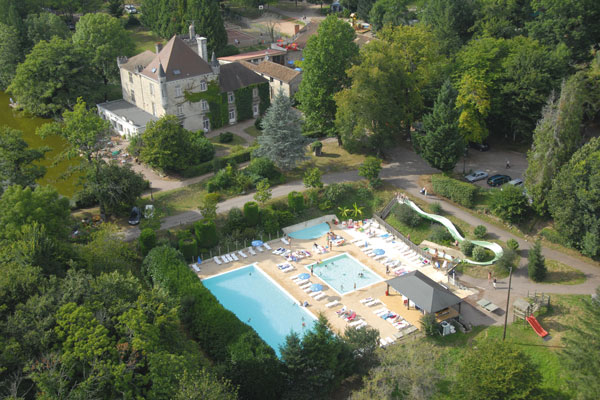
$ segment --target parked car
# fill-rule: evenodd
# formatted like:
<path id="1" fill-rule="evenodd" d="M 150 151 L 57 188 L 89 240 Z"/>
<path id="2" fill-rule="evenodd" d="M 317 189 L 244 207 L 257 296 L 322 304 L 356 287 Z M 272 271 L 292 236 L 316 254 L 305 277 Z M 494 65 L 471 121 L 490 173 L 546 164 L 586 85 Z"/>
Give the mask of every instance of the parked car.
<path id="1" fill-rule="evenodd" d="M 522 179 L 516 178 L 518 179 L 514 179 L 506 183 L 517 187 L 523 187 L 524 183 Z"/>
<path id="2" fill-rule="evenodd" d="M 137 225 L 140 223 L 142 216 L 141 210 L 137 207 L 133 207 L 130 214 L 129 219 L 129 221 L 128 221 L 130 225 Z"/>
<path id="3" fill-rule="evenodd" d="M 480 143 L 474 142 L 469 142 L 469 147 L 483 152 L 484 151 L 488 151 L 490 147 L 488 143 L 484 142 Z"/>
<path id="4" fill-rule="evenodd" d="M 487 173 L 483 171 L 474 171 L 474 172 L 466 176 L 465 177 L 466 180 L 470 182 L 475 182 L 484 179 L 488 177 L 488 173 Z"/>
<path id="5" fill-rule="evenodd" d="M 505 175 L 494 175 L 487 180 L 487 184 L 494 187 L 503 185 L 503 184 L 508 182 L 512 180 L 511 176 Z"/>
<path id="6" fill-rule="evenodd" d="M 130 4 L 128 4 L 124 6 L 125 11 L 130 14 L 136 14 L 137 12 L 137 10 L 135 6 Z"/>

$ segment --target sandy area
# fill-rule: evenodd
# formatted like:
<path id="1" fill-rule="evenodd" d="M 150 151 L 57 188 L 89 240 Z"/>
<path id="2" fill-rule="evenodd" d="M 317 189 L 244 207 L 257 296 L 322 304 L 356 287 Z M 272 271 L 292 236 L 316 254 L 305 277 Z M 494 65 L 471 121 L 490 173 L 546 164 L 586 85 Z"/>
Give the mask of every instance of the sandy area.
<path id="1" fill-rule="evenodd" d="M 363 233 L 336 225 L 332 231 L 346 240 L 343 246 L 334 246 L 332 250 L 326 254 L 314 254 L 312 247 L 315 240 L 307 240 L 293 239 L 290 245 L 286 245 L 278 239 L 267 243 L 273 248 L 283 247 L 295 251 L 302 249 L 312 252 L 312 256 L 293 263 L 295 270 L 286 273 L 279 270 L 276 265 L 287 261 L 284 258 L 267 250 L 252 256 L 247 250 L 243 252 L 249 257 L 245 259 L 238 255 L 239 261 L 220 265 L 212 260 L 205 261 L 201 266 L 201 271 L 198 275 L 201 279 L 232 270 L 254 263 L 280 285 L 293 297 L 300 302 L 308 301 L 310 311 L 314 314 L 324 313 L 330 322 L 334 330 L 341 333 L 349 324 L 335 313 L 344 306 L 358 313 L 356 320 L 363 319 L 370 326 L 379 330 L 382 338 L 391 337 L 399 332 L 392 324 L 373 313 L 385 307 L 401 316 L 412 325 L 419 327 L 420 312 L 413 309 L 409 310 L 403 305 L 402 296 L 394 295 L 386 296 L 386 283 L 382 282 L 342 295 L 338 294 L 316 275 L 310 278 L 311 283 L 319 283 L 323 285 L 326 296 L 319 301 L 313 299 L 291 280 L 298 274 L 307 271 L 306 266 L 320 259 L 324 259 L 345 253 L 349 254 L 369 268 L 383 279 L 391 279 L 395 275 L 386 275 L 386 267 L 365 254 L 357 245 L 364 243 L 350 244 L 352 240 L 365 237 Z M 447 279 L 443 273 L 433 267 L 415 263 L 403 262 L 403 266 L 410 270 L 419 269 L 433 279 L 445 283 Z M 376 237 L 368 239 L 371 245 L 387 249 L 388 254 L 394 255 L 393 244 Z M 378 304 L 368 307 L 359 300 L 369 298 L 380 299 L 383 304 Z M 339 301 L 339 305 L 327 309 L 326 304 L 335 300 Z M 325 245 L 325 236 L 315 241 L 321 245 Z M 463 299 L 471 292 L 455 293 Z"/>

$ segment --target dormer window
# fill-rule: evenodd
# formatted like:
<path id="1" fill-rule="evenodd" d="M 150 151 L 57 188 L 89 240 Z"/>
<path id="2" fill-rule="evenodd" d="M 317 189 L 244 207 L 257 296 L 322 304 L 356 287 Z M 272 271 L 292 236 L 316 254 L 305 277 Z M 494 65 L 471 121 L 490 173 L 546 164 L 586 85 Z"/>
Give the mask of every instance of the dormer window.
<path id="1" fill-rule="evenodd" d="M 206 91 L 207 89 L 207 85 L 206 81 L 201 81 L 200 84 L 200 91 Z"/>
<path id="2" fill-rule="evenodd" d="M 182 72 L 178 69 L 175 69 L 173 72 L 174 75 L 180 75 L 181 73 Z"/>
<path id="3" fill-rule="evenodd" d="M 153 69 L 152 67 L 152 73 L 156 73 L 157 69 L 155 66 Z"/>

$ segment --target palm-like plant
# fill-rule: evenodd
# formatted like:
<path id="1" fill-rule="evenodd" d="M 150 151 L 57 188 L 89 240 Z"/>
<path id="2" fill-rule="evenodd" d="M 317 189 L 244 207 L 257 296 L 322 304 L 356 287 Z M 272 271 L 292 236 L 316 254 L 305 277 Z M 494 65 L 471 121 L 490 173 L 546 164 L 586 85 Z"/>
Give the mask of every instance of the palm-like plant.
<path id="1" fill-rule="evenodd" d="M 340 216 L 344 218 L 348 217 L 348 216 L 352 210 L 348 208 L 344 207 L 338 207 L 339 213 L 340 211 Z"/>
<path id="2" fill-rule="evenodd" d="M 364 207 L 358 207 L 356 201 L 353 205 L 353 210 L 351 210 L 353 214 L 352 213 L 353 217 L 358 217 L 359 215 L 361 216 L 363 215 L 363 211 Z"/>

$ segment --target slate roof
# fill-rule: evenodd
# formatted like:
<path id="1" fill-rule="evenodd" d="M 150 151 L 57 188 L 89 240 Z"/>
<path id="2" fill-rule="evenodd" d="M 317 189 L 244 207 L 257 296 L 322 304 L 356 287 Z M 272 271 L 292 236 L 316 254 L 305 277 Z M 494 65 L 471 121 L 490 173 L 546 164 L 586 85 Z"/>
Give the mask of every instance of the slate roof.
<path id="1" fill-rule="evenodd" d="M 135 70 L 136 66 L 140 66 L 144 68 L 156 57 L 156 53 L 151 51 L 147 50 L 137 55 L 129 58 L 128 58 L 127 62 L 121 65 L 121 67 L 131 72 L 136 72 Z"/>
<path id="2" fill-rule="evenodd" d="M 241 64 L 250 69 L 258 73 L 261 73 L 270 77 L 272 77 L 282 81 L 288 83 L 301 74 L 301 72 L 291 68 L 286 67 L 280 64 L 272 62 L 267 60 L 262 62 L 258 64 L 254 64 L 250 62 L 246 61 L 241 61 Z"/>
<path id="3" fill-rule="evenodd" d="M 151 121 L 157 121 L 158 118 L 130 103 L 122 99 L 118 100 L 98 104 L 97 106 L 105 109 L 132 122 L 136 125 L 142 127 Z"/>
<path id="4" fill-rule="evenodd" d="M 241 63 L 236 62 L 225 64 L 220 66 L 219 85 L 222 92 L 228 92 L 232 91 L 255 84 L 258 84 L 268 82 L 268 80 L 241 64 Z"/>
<path id="5" fill-rule="evenodd" d="M 143 68 L 142 74 L 158 81 L 159 66 L 162 65 L 168 82 L 189 77 L 212 73 L 211 66 L 179 38 L 175 34 L 165 45 L 157 55 L 155 54 L 151 62 Z"/>
<path id="6" fill-rule="evenodd" d="M 386 281 L 386 283 L 394 289 L 408 298 L 418 306 L 429 313 L 434 313 L 459 303 L 462 301 L 459 297 L 455 295 L 449 290 L 417 270 Z"/>

